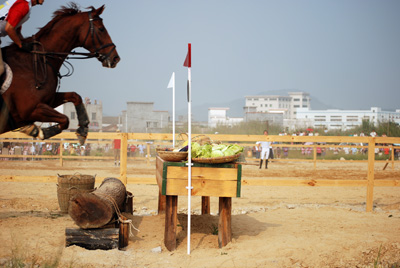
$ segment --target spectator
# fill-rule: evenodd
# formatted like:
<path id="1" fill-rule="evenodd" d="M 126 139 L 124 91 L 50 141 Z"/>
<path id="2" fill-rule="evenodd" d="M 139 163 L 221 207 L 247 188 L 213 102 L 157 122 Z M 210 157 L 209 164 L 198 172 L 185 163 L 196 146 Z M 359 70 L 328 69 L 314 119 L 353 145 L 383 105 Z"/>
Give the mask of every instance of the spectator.
<path id="1" fill-rule="evenodd" d="M 121 144 L 121 140 L 119 139 L 114 139 L 113 142 L 114 158 L 114 164 L 115 166 L 119 166 L 120 164 L 120 154 Z M 117 128 L 117 132 L 120 132 L 119 128 L 118 130 Z"/>

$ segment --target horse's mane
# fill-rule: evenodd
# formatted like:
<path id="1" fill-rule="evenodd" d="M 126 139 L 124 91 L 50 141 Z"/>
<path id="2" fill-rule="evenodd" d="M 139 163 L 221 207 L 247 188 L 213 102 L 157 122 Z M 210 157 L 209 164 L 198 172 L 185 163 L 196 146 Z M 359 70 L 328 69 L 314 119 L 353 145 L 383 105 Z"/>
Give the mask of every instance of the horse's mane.
<path id="1" fill-rule="evenodd" d="M 77 14 L 81 12 L 81 11 L 77 4 L 73 2 L 71 2 L 66 6 L 61 6 L 61 8 L 55 11 L 53 14 L 52 20 L 39 30 L 39 32 L 35 35 L 38 40 L 41 36 L 46 35 L 51 32 L 52 29 L 54 25 L 62 19 L 66 17 L 72 16 Z M 94 7 L 92 6 L 88 8 L 91 8 L 93 11 Z"/>

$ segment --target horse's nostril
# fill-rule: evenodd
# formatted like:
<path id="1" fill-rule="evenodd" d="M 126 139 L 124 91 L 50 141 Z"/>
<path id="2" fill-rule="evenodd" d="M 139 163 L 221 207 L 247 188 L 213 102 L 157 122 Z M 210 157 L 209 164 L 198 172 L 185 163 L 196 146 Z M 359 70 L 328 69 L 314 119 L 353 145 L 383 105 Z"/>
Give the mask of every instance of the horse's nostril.
<path id="1" fill-rule="evenodd" d="M 114 61 L 113 59 L 114 63 L 118 63 L 120 61 L 120 57 L 116 56 L 118 57 L 114 57 Z"/>

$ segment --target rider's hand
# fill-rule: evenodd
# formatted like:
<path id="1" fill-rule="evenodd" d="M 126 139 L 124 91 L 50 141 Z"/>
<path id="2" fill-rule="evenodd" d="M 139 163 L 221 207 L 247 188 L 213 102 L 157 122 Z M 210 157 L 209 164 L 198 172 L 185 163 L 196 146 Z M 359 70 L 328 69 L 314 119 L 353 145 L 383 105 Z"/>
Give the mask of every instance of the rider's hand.
<path id="1" fill-rule="evenodd" d="M 21 49 L 25 51 L 30 52 L 33 50 L 34 44 L 35 43 L 31 43 L 23 42 L 21 45 Z"/>

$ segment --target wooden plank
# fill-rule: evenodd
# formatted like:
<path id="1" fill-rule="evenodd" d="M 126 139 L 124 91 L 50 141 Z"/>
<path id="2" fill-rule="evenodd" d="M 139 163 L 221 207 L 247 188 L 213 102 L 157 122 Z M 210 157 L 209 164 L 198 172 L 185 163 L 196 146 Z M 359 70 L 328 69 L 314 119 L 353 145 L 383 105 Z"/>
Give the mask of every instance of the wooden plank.
<path id="1" fill-rule="evenodd" d="M 374 173 L 375 153 L 375 138 L 371 138 L 371 142 L 368 145 L 368 165 L 367 186 L 367 192 L 366 211 L 370 213 L 373 209 L 373 198 L 374 178 Z"/>
<path id="2" fill-rule="evenodd" d="M 210 179 L 215 180 L 228 180 L 237 181 L 237 169 L 233 168 L 216 168 L 196 167 L 192 167 L 192 179 L 200 178 L 206 180 Z M 186 179 L 187 181 L 188 176 L 187 167 L 168 166 L 167 179 L 175 178 Z"/>
<path id="3" fill-rule="evenodd" d="M 107 250 L 111 249 L 118 248 L 119 238 L 119 228 L 90 229 L 84 230 L 86 229 L 74 228 L 66 228 L 65 232 L 66 240 L 66 247 L 70 246 L 75 245 L 88 249 L 94 250 L 98 249 Z"/>
<path id="4" fill-rule="evenodd" d="M 156 158 L 156 177 L 157 183 L 160 189 L 162 188 L 163 172 L 164 164 L 163 166 L 164 161 L 158 156 Z"/>
<path id="5" fill-rule="evenodd" d="M 165 222 L 164 243 L 166 247 L 169 251 L 172 251 L 176 249 L 176 240 L 177 218 L 177 210 L 178 196 L 166 196 L 166 205 Z"/>
<path id="6" fill-rule="evenodd" d="M 204 215 L 209 215 L 210 213 L 210 197 L 208 196 L 202 196 L 201 214 Z"/>
<path id="7" fill-rule="evenodd" d="M 374 180 L 374 187 L 400 187 L 400 180 Z"/>
<path id="8" fill-rule="evenodd" d="M 217 196 L 232 197 L 236 197 L 237 193 L 237 182 L 235 181 L 206 180 L 201 179 L 192 179 L 192 188 L 193 186 L 192 195 L 195 196 Z M 168 179 L 166 187 L 166 195 L 178 195 L 187 196 L 187 191 L 186 187 L 188 183 L 186 179 Z"/>
<path id="9" fill-rule="evenodd" d="M 231 219 L 231 212 L 232 202 L 230 197 L 220 197 L 219 200 L 219 214 L 218 235 L 218 240 L 219 248 L 221 248 L 227 245 L 232 240 Z"/>
<path id="10" fill-rule="evenodd" d="M 158 206 L 158 214 L 164 214 L 166 210 L 166 196 L 161 194 L 161 189 L 159 189 Z"/>
<path id="11" fill-rule="evenodd" d="M 367 186 L 367 180 L 327 180 L 319 179 L 315 180 L 311 179 L 242 179 L 242 185 L 259 186 L 342 186 L 359 187 L 363 187 Z"/>

